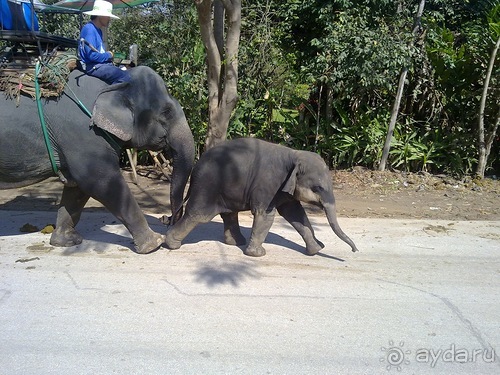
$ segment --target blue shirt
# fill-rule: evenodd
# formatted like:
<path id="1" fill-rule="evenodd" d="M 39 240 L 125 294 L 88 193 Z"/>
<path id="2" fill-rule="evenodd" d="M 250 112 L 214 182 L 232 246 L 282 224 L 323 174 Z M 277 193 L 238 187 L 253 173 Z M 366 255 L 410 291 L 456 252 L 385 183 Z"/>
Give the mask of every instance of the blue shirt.
<path id="1" fill-rule="evenodd" d="M 83 43 L 79 43 L 78 51 L 80 59 L 85 63 L 87 70 L 91 69 L 95 64 L 102 63 L 106 63 L 112 61 L 112 56 L 110 52 L 106 52 L 104 44 L 102 35 L 102 31 L 91 22 L 90 22 L 83 26 L 79 37 L 84 39 L 90 44 L 98 50 L 99 52 L 94 51 L 87 45 Z"/>

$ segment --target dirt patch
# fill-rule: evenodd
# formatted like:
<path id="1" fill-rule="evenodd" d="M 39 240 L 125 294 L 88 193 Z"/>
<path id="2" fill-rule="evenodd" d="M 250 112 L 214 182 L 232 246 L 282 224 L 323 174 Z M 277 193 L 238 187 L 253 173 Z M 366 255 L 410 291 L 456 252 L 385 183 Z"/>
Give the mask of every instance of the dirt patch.
<path id="1" fill-rule="evenodd" d="M 455 220 L 500 220 L 500 181 L 494 178 L 475 180 L 469 177 L 458 180 L 447 176 L 424 173 L 408 173 L 388 171 L 380 172 L 357 167 L 350 170 L 342 170 L 332 171 L 338 214 L 345 217 L 402 218 Z M 23 188 L 0 191 L 0 210 L 57 210 L 63 185 L 54 177 L 40 183 Z M 139 168 L 138 185 L 132 183 L 130 170 L 123 170 L 124 176 L 144 212 L 156 214 L 170 214 L 169 197 L 169 183 L 167 178 L 154 168 Z M 85 210 L 103 210 L 102 205 L 94 200 L 90 200 Z M 313 214 L 321 214 L 318 210 L 308 207 L 307 209 Z"/>
<path id="2" fill-rule="evenodd" d="M 409 173 L 386 171 L 373 171 L 362 168 L 355 168 L 351 170 L 343 170 L 332 172 L 339 214 L 351 217 L 373 217 L 460 220 L 500 220 L 500 181 L 492 178 L 477 180 L 467 177 L 459 180 L 443 175 L 438 176 L 425 173 Z"/>

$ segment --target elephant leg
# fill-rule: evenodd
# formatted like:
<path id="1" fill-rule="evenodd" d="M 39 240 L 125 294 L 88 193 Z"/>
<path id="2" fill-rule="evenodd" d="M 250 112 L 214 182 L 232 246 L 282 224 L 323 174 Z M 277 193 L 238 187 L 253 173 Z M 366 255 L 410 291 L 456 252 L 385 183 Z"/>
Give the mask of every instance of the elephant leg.
<path id="1" fill-rule="evenodd" d="M 121 190 L 124 194 L 121 201 L 117 202 L 113 201 L 104 204 L 116 217 L 122 221 L 133 237 L 135 248 L 135 252 L 139 254 L 147 254 L 155 251 L 164 243 L 164 236 L 154 231 L 150 228 L 144 215 L 128 187 L 127 185 L 125 190 Z"/>
<path id="2" fill-rule="evenodd" d="M 100 202 L 116 217 L 122 222 L 131 234 L 133 238 L 135 247 L 135 252 L 141 254 L 146 254 L 157 250 L 164 243 L 164 236 L 153 231 L 149 226 L 145 217 L 127 184 L 118 170 L 110 172 L 111 167 L 107 169 L 102 167 L 102 173 L 98 175 L 91 181 L 79 181 L 79 186 L 92 197 Z"/>
<path id="3" fill-rule="evenodd" d="M 324 244 L 315 237 L 313 228 L 312 227 L 304 209 L 298 200 L 290 200 L 277 207 L 278 213 L 288 221 L 302 237 L 305 242 L 307 254 L 314 255 L 324 248 Z"/>
<path id="4" fill-rule="evenodd" d="M 168 249 L 174 250 L 180 248 L 183 240 L 198 224 L 210 222 L 215 216 L 215 214 L 211 216 L 203 216 L 199 215 L 193 216 L 189 215 L 189 211 L 190 210 L 186 209 L 186 214 L 183 215 L 180 220 L 168 229 L 165 238 L 165 243 Z"/>
<path id="5" fill-rule="evenodd" d="M 276 210 L 272 209 L 271 211 L 267 212 L 255 212 L 250 240 L 248 245 L 244 252 L 245 254 L 250 256 L 259 257 L 265 255 L 266 251 L 262 245 L 273 223 Z"/>
<path id="6" fill-rule="evenodd" d="M 238 212 L 232 212 L 228 213 L 221 213 L 220 215 L 223 220 L 224 224 L 224 231 L 225 243 L 229 245 L 241 246 L 246 244 L 246 238 L 241 234 L 238 218 Z"/>
<path id="7" fill-rule="evenodd" d="M 127 224 L 126 226 L 129 230 L 133 236 L 135 248 L 135 252 L 139 254 L 148 254 L 153 252 L 157 250 L 161 247 L 164 242 L 164 236 L 152 230 L 147 223 L 146 219 L 144 217 L 144 223 L 139 224 L 144 228 L 142 231 L 138 231 L 135 226 L 133 230 Z"/>
<path id="8" fill-rule="evenodd" d="M 80 244 L 82 241 L 82 237 L 75 229 L 75 227 L 79 221 L 83 209 L 90 196 L 81 191 L 79 187 L 72 187 L 64 186 L 62 195 L 61 205 L 58 211 L 56 227 L 51 236 L 50 244 L 54 246 L 68 247 Z"/>

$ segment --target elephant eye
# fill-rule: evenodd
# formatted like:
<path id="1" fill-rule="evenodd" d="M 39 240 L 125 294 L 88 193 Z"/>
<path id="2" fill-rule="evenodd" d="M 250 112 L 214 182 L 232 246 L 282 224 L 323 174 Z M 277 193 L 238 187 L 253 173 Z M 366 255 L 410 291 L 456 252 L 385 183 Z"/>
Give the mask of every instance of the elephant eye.
<path id="1" fill-rule="evenodd" d="M 317 186 L 313 186 L 312 189 L 313 192 L 316 193 L 320 193 L 324 191 L 323 187 L 318 185 Z"/>
<path id="2" fill-rule="evenodd" d="M 170 118 L 173 114 L 174 108 L 170 105 L 166 105 L 168 106 L 163 107 L 160 113 L 162 113 L 160 114 L 166 118 Z"/>

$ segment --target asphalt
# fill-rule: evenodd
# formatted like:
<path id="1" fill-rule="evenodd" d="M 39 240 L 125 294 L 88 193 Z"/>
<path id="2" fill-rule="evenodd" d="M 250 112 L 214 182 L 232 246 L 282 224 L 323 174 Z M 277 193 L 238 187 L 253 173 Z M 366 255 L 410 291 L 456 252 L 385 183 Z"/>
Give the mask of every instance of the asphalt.
<path id="1" fill-rule="evenodd" d="M 307 256 L 300 236 L 284 220 L 276 220 L 266 241 L 267 255 L 261 258 L 246 258 L 240 248 L 222 244 L 222 224 L 219 220 L 197 227 L 178 251 L 163 250 L 147 255 L 132 253 L 130 235 L 111 215 L 104 212 L 84 212 L 79 230 L 85 239 L 81 245 L 70 248 L 50 247 L 48 234 L 19 232 L 26 223 L 40 228 L 55 221 L 55 212 L 0 211 L 0 374 L 391 374 L 500 374 L 500 222 L 477 222 L 339 218 L 340 224 L 361 250 L 356 254 L 332 233 L 325 219 L 318 217 L 311 218 L 318 237 L 326 246 L 319 255 Z M 243 233 L 248 236 L 251 226 L 251 216 L 242 215 Z M 162 233 L 165 229 L 155 216 L 147 216 L 154 229 Z"/>

